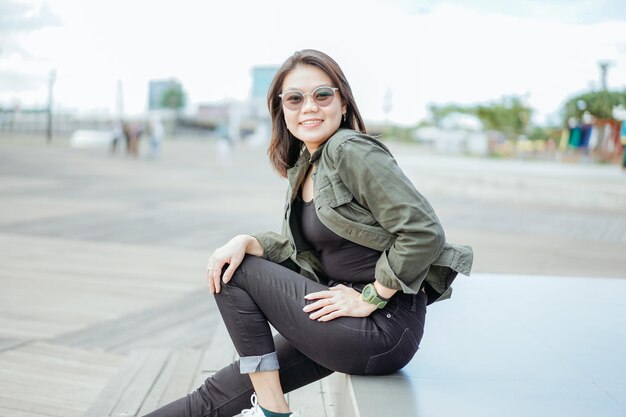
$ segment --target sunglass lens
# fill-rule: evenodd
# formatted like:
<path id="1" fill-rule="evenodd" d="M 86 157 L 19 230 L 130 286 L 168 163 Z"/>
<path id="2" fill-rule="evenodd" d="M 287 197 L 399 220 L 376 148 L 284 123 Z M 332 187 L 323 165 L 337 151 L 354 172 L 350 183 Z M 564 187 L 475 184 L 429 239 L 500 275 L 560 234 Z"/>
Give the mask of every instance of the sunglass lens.
<path id="1" fill-rule="evenodd" d="M 322 87 L 314 90 L 314 99 L 317 104 L 322 106 L 327 105 L 331 103 L 334 97 L 334 89 L 326 87 Z"/>
<path id="2" fill-rule="evenodd" d="M 302 94 L 302 93 L 295 91 L 294 92 L 290 92 L 284 93 L 283 97 L 283 101 L 286 107 L 290 109 L 297 109 L 302 105 L 304 98 Z"/>

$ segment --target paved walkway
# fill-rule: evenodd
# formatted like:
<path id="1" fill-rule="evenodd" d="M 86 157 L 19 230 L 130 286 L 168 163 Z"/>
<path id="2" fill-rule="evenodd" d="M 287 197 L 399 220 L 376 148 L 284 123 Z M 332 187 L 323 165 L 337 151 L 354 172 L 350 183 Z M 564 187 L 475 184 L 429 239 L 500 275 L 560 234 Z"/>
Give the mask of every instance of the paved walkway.
<path id="1" fill-rule="evenodd" d="M 73 149 L 63 139 L 47 146 L 39 139 L 0 137 L 0 367 L 0 416 L 79 416 L 99 406 L 94 414 L 121 412 L 132 415 L 186 392 L 215 367 L 203 358 L 225 350 L 224 361 L 230 359 L 214 307 L 203 284 L 204 266 L 211 251 L 234 234 L 279 228 L 285 183 L 271 171 L 263 148 L 239 146 L 227 161 L 220 152 L 220 147 L 210 140 L 167 140 L 161 160 L 133 159 L 96 149 Z M 475 272 L 625 278 L 626 222 L 626 176 L 615 166 L 583 165 L 474 159 L 431 155 L 408 145 L 392 144 L 400 163 L 421 191 L 431 200 L 445 227 L 450 241 L 471 244 L 476 252 Z M 174 390 L 158 392 L 148 374 L 156 362 L 162 371 L 173 367 L 182 350 L 188 353 L 189 382 L 178 379 Z M 309 416 L 331 414 L 322 394 L 313 404 L 307 394 L 292 399 Z M 102 393 L 122 383 L 144 400 L 137 405 L 137 396 L 113 405 L 103 400 Z M 311 389 L 324 393 L 321 385 Z"/>

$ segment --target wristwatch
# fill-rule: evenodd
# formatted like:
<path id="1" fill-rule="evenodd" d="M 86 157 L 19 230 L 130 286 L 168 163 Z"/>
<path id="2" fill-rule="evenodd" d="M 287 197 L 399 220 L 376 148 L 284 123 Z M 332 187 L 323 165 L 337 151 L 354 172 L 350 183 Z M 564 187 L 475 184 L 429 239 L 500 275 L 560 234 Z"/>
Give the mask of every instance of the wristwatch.
<path id="1" fill-rule="evenodd" d="M 384 308 L 389 300 L 379 296 L 373 283 L 365 285 L 361 294 L 361 298 L 365 301 L 376 306 L 377 309 L 381 309 Z"/>

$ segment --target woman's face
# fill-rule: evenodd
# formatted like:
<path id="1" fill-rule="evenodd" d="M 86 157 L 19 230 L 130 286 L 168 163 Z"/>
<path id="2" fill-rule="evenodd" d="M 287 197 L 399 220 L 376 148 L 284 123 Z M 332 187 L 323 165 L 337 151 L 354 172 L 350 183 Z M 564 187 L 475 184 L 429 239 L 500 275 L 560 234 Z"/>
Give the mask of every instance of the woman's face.
<path id="1" fill-rule="evenodd" d="M 284 117 L 287 127 L 291 134 L 303 142 L 311 154 L 322 144 L 339 128 L 343 114 L 346 110 L 346 105 L 342 103 L 340 92 L 336 90 L 334 98 L 328 106 L 318 106 L 310 94 L 305 95 L 303 106 L 296 110 L 291 110 L 283 106 Z M 321 86 L 337 87 L 326 73 L 317 67 L 308 65 L 301 65 L 293 69 L 285 76 L 281 89 L 282 93 L 292 90 L 297 90 L 304 94 L 309 93 Z"/>

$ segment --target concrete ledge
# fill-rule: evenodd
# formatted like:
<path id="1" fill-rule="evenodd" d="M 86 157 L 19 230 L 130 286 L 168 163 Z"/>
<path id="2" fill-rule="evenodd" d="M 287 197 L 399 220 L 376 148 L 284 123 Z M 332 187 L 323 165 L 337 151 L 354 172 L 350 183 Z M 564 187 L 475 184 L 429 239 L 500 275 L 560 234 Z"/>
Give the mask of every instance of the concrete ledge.
<path id="1" fill-rule="evenodd" d="M 353 388 L 351 376 L 339 372 L 335 372 L 326 378 L 326 394 L 325 398 L 327 403 L 326 412 L 327 416 L 340 417 L 359 417 L 359 412 L 355 397 L 355 392 Z"/>
<path id="2" fill-rule="evenodd" d="M 553 417 L 558 416 L 577 417 L 600 416 L 613 417 L 626 416 L 626 280 L 618 279 L 529 276 L 513 276 L 477 274 L 471 278 L 460 277 L 455 283 L 455 294 L 451 300 L 429 307 L 426 332 L 419 351 L 409 365 L 396 374 L 382 377 L 351 377 L 345 384 L 352 390 L 355 412 L 349 415 L 362 417 L 407 416 Z"/>

